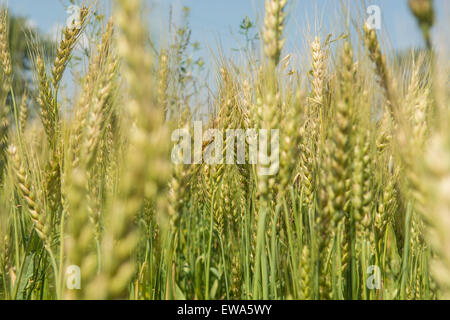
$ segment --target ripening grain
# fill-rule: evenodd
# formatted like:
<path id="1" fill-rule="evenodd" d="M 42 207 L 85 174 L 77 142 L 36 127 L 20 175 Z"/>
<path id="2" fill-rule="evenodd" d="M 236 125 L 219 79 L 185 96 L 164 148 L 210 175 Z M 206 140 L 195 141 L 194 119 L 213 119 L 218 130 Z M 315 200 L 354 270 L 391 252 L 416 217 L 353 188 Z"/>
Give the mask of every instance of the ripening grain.
<path id="1" fill-rule="evenodd" d="M 427 48 L 396 61 L 383 51 L 381 34 L 361 23 L 356 27 L 359 37 L 350 37 L 350 31 L 336 39 L 311 33 L 303 65 L 297 65 L 298 52 L 288 52 L 285 45 L 289 0 L 266 0 L 259 50 L 245 49 L 245 61 L 237 62 L 221 55 L 208 66 L 217 82 L 204 90 L 195 90 L 202 80 L 198 72 L 205 62 L 189 60 L 190 32 L 188 25 L 175 27 L 158 49 L 149 45 L 149 32 L 141 0 L 116 0 L 111 18 L 98 19 L 89 0 L 81 7 L 78 27 L 65 26 L 50 60 L 37 41 L 30 41 L 34 84 L 19 96 L 15 96 L 8 33 L 9 12 L 3 8 L 0 15 L 0 242 L 0 299 L 450 299 L 450 133 L 448 60 L 432 46 L 433 1 L 408 1 L 421 27 Z M 277 169 L 274 174 L 262 175 L 268 164 L 253 162 L 250 153 L 252 139 L 246 136 L 244 161 L 233 153 L 231 159 L 226 157 L 235 144 L 224 134 L 219 152 L 228 163 L 173 163 L 171 134 L 182 127 L 192 146 L 192 155 L 211 152 L 212 136 L 195 144 L 198 120 L 203 120 L 203 129 L 279 130 L 279 145 L 269 145 L 269 164 Z M 73 64 L 84 65 L 82 74 L 74 81 L 75 97 L 64 97 L 63 82 Z M 79 40 L 95 26 L 99 28 L 84 60 L 76 58 Z M 208 119 L 201 119 L 200 103 L 208 103 Z M 80 267 L 80 279 L 66 272 L 73 266 Z M 241 28 L 251 28 L 252 23 L 245 19 Z M 180 159 L 187 155 L 175 148 Z M 80 288 L 72 289 L 79 280 Z"/>

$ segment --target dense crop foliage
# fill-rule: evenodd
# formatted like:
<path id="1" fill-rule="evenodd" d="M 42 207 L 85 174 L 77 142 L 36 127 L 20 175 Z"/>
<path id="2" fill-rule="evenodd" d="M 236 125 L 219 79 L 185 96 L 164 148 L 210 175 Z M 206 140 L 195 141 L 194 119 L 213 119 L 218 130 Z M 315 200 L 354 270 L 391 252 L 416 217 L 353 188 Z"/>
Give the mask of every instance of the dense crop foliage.
<path id="1" fill-rule="evenodd" d="M 431 1 L 409 1 L 423 31 L 428 48 L 398 62 L 384 54 L 378 33 L 362 23 L 336 39 L 312 34 L 309 44 L 309 63 L 296 65 L 296 53 L 287 54 L 284 47 L 287 0 L 267 0 L 260 38 L 248 36 L 252 23 L 246 19 L 241 26 L 251 44 L 245 49 L 247 60 L 239 63 L 222 57 L 209 69 L 216 70 L 217 88 L 211 91 L 195 90 L 189 70 L 204 63 L 185 58 L 191 31 L 180 26 L 173 37 L 156 50 L 151 46 L 140 0 L 116 0 L 113 18 L 101 23 L 101 30 L 73 99 L 62 99 L 61 85 L 79 41 L 94 16 L 91 2 L 81 7 L 78 26 L 65 26 L 51 62 L 38 43 L 31 42 L 35 96 L 16 96 L 12 87 L 12 71 L 8 37 L 8 13 L 3 9 L 0 21 L 0 298 L 4 299 L 450 299 L 450 133 L 448 56 L 433 48 L 430 30 L 434 22 Z M 171 133 L 181 127 L 194 136 L 194 121 L 200 118 L 194 94 L 208 95 L 212 109 L 202 129 L 279 129 L 279 147 L 271 148 L 271 163 L 278 167 L 276 174 L 260 174 L 266 165 L 250 161 L 248 151 L 242 163 L 173 163 Z M 30 102 L 37 104 L 37 117 L 28 117 Z M 261 55 L 250 49 L 258 38 L 261 42 Z M 205 153 L 211 141 L 205 140 L 200 146 Z M 79 266 L 81 287 L 77 290 L 77 271 Z M 223 154 L 231 141 L 223 139 Z"/>

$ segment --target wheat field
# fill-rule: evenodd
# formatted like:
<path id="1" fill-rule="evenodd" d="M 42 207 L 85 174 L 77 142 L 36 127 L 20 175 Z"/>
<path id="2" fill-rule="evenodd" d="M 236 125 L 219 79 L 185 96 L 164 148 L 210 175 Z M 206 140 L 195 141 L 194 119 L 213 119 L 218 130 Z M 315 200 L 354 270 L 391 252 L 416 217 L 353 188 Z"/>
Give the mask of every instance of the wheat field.
<path id="1" fill-rule="evenodd" d="M 450 299 L 450 116 L 449 57 L 432 40 L 433 14 L 432 0 L 410 0 L 409 5 L 423 32 L 425 49 L 413 52 L 400 61 L 384 50 L 382 34 L 358 19 L 344 27 L 347 32 L 339 36 L 308 35 L 307 56 L 297 60 L 297 52 L 287 52 L 284 43 L 288 0 L 266 0 L 257 50 L 248 50 L 239 64 L 223 55 L 210 65 L 217 87 L 208 93 L 210 108 L 207 119 L 202 119 L 194 102 L 205 98 L 189 96 L 184 53 L 190 36 L 182 27 L 158 48 L 151 45 L 147 18 L 142 0 L 116 0 L 112 16 L 98 22 L 100 32 L 89 48 L 89 59 L 80 62 L 72 59 L 80 38 L 94 19 L 94 0 L 81 3 L 78 26 L 64 26 L 50 60 L 36 39 L 28 39 L 32 60 L 33 89 L 18 97 L 13 90 L 13 73 L 8 38 L 9 12 L 4 8 L 0 17 L 0 258 L 0 299 L 162 299 L 244 299 L 304 300 L 317 299 L 411 300 Z M 279 129 L 279 145 L 270 147 L 270 159 L 277 168 L 275 175 L 261 174 L 266 164 L 250 161 L 248 151 L 240 163 L 176 163 L 172 161 L 174 129 L 193 134 L 200 119 L 203 129 Z M 64 77 L 76 63 L 85 67 L 72 97 L 66 97 L 61 89 Z M 224 154 L 230 141 L 222 137 L 220 154 Z M 212 141 L 206 139 L 200 145 L 202 154 Z"/>

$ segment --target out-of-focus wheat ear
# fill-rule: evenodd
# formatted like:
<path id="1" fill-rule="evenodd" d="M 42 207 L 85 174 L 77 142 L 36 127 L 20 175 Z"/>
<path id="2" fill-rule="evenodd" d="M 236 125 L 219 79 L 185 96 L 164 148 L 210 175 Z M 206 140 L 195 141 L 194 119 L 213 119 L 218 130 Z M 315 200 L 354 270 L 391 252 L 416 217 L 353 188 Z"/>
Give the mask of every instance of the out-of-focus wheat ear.
<path id="1" fill-rule="evenodd" d="M 78 299 L 85 298 L 85 290 L 95 275 L 97 268 L 97 259 L 94 242 L 94 230 L 93 225 L 89 222 L 88 202 L 86 198 L 88 193 L 88 179 L 86 170 L 81 167 L 77 167 L 70 170 L 64 182 L 64 190 L 67 200 L 68 217 L 67 238 L 65 242 L 65 250 L 67 257 L 67 265 L 75 265 L 80 267 L 82 287 L 81 290 L 65 290 L 65 299 Z"/>
<path id="2" fill-rule="evenodd" d="M 411 217 L 411 250 L 414 251 L 425 243 L 423 235 L 424 230 L 423 219 L 427 191 L 420 174 L 421 167 L 420 158 L 417 154 L 422 155 L 425 150 L 426 135 L 427 111 L 429 104 L 429 92 L 428 88 L 421 88 L 416 94 L 413 100 L 413 105 L 409 107 L 412 109 L 412 118 L 410 122 L 404 121 L 402 126 L 396 127 L 397 131 L 395 137 L 397 145 L 401 147 L 398 153 L 403 166 L 404 166 L 406 188 L 403 189 L 405 196 L 409 198 L 413 209 Z"/>
<path id="3" fill-rule="evenodd" d="M 409 79 L 407 88 L 404 99 L 405 103 L 404 103 L 407 110 L 409 117 L 413 112 L 413 105 L 415 100 L 420 92 L 422 85 L 422 76 L 424 76 L 422 72 L 423 65 L 418 61 L 417 62 L 418 58 L 412 57 L 412 61 L 410 66 L 411 70 L 411 74 Z"/>
<path id="4" fill-rule="evenodd" d="M 118 41 L 118 51 L 124 63 L 124 72 L 129 88 L 132 99 L 128 103 L 128 111 L 134 123 L 130 131 L 130 142 L 142 156 L 148 157 L 148 161 L 154 164 L 154 168 L 147 162 L 145 176 L 149 185 L 146 190 L 150 199 L 161 192 L 161 196 L 165 193 L 171 165 L 167 157 L 169 153 L 169 143 L 170 137 L 167 128 L 164 124 L 164 111 L 157 104 L 157 90 L 149 90 L 149 88 L 156 88 L 156 79 L 147 71 L 152 69 L 154 57 L 147 50 L 147 45 L 148 38 L 146 28 L 143 22 L 140 11 L 142 4 L 141 0 L 126 1 L 118 0 L 118 5 L 122 9 L 117 11 L 117 23 L 121 29 Z M 142 144 L 141 135 L 147 136 L 147 141 Z M 135 137 L 138 143 L 132 143 Z"/>
<path id="5" fill-rule="evenodd" d="M 409 5 L 411 10 L 415 16 L 420 27 L 426 44 L 429 49 L 433 48 L 432 47 L 431 34 L 431 29 L 434 23 L 435 16 L 433 6 L 433 0 L 409 0 Z"/>
<path id="6" fill-rule="evenodd" d="M 414 140 L 419 148 L 419 149 L 423 149 L 427 136 L 428 130 L 427 121 L 428 123 L 427 115 L 429 110 L 430 102 L 429 98 L 430 94 L 429 88 L 423 88 L 420 92 L 413 104 L 413 128 Z"/>
<path id="7" fill-rule="evenodd" d="M 354 105 L 353 107 L 354 99 L 354 91 L 356 80 L 357 64 L 354 62 L 353 49 L 349 42 L 345 42 L 344 45 L 343 52 L 341 56 L 342 70 L 340 70 L 340 77 L 341 81 L 340 86 L 340 93 L 342 98 L 345 102 L 350 104 L 350 113 L 354 113 Z"/>
<path id="8" fill-rule="evenodd" d="M 427 78 L 428 74 L 423 72 L 424 64 L 422 58 L 414 60 L 411 67 L 412 71 L 403 105 L 407 112 L 407 116 L 411 123 L 414 147 L 423 151 L 424 143 L 428 132 L 427 124 L 429 120 L 431 100 L 430 87 L 430 82 L 422 81 L 422 78 Z"/>
<path id="9" fill-rule="evenodd" d="M 167 50 L 163 49 L 165 50 L 161 50 L 159 57 L 158 86 L 158 105 L 166 111 L 168 110 L 168 92 L 167 92 L 169 85 L 169 56 Z"/>
<path id="10" fill-rule="evenodd" d="M 57 91 L 64 72 L 70 59 L 72 52 L 74 48 L 88 21 L 90 7 L 82 6 L 79 13 L 79 25 L 69 26 L 65 27 L 62 32 L 62 36 L 53 65 L 52 72 L 52 76 L 53 86 L 56 92 Z"/>
<path id="11" fill-rule="evenodd" d="M 282 51 L 285 41 L 285 40 L 282 36 L 284 28 L 285 20 L 286 15 L 284 11 L 288 0 L 266 0 L 265 7 L 265 13 L 263 34 L 264 46 L 264 51 L 268 59 L 270 64 L 274 67 L 279 63 L 281 51 Z"/>
<path id="12" fill-rule="evenodd" d="M 443 131 L 435 134 L 431 139 L 429 146 L 425 155 L 425 168 L 424 182 L 428 191 L 427 193 L 426 210 L 423 211 L 423 217 L 427 223 L 426 238 L 435 255 L 432 259 L 431 267 L 433 276 L 439 288 L 439 299 L 450 299 L 450 241 L 448 235 L 448 231 L 450 227 L 450 144 L 448 137 L 448 132 Z"/>
<path id="13" fill-rule="evenodd" d="M 157 90 L 153 89 L 156 83 L 151 72 L 154 58 L 147 52 L 147 45 L 148 37 L 145 24 L 142 19 L 142 0 L 117 0 L 116 5 L 117 26 L 120 30 L 117 42 L 119 56 L 123 59 L 124 73 L 130 95 L 127 105 L 127 109 L 132 121 L 129 125 L 128 138 L 131 146 L 125 160 L 125 166 L 120 179 L 119 191 L 117 197 L 109 203 L 107 212 L 104 236 L 102 240 L 102 271 L 88 289 L 88 296 L 100 298 L 125 298 L 127 294 L 130 280 L 135 272 L 135 264 L 133 253 L 138 243 L 139 233 L 135 225 L 136 217 L 144 205 L 144 199 L 152 199 L 160 216 L 167 218 L 166 190 L 168 179 L 170 175 L 170 163 L 167 158 L 169 154 L 169 134 L 163 127 L 164 119 L 163 110 L 157 107 Z"/>

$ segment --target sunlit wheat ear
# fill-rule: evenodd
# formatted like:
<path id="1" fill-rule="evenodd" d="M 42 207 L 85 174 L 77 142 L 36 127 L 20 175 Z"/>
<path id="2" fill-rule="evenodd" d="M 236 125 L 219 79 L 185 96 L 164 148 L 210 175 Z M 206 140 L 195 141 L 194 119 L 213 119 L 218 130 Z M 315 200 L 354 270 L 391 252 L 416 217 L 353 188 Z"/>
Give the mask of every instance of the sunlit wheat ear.
<path id="1" fill-rule="evenodd" d="M 347 187 L 347 181 L 349 178 L 349 164 L 351 159 L 350 150 L 351 138 L 350 140 L 351 118 L 349 107 L 345 102 L 338 102 L 336 106 L 336 120 L 334 125 L 330 134 L 331 143 L 329 152 L 330 160 L 330 169 L 327 186 L 330 193 L 332 208 L 334 217 L 332 218 L 338 220 L 343 217 L 345 207 L 348 200 Z"/>
<path id="2" fill-rule="evenodd" d="M 311 152 L 316 155 L 313 161 L 314 166 L 319 165 L 315 162 L 319 161 L 320 154 L 324 151 L 323 149 L 324 131 L 326 127 L 325 118 L 325 114 L 328 112 L 325 108 L 326 100 L 326 96 L 325 92 L 328 79 L 327 68 L 328 70 L 328 52 L 326 44 L 322 44 L 320 38 L 316 37 L 314 41 L 310 43 L 310 47 L 312 58 L 311 75 L 310 79 L 311 85 L 311 91 L 306 111 L 307 119 L 307 125 L 305 128 L 308 137 L 309 135 Z"/>
<path id="3" fill-rule="evenodd" d="M 23 132 L 24 134 L 27 123 L 28 117 L 28 93 L 25 91 L 24 91 L 19 109 L 19 118 L 20 130 L 22 134 Z"/>
<path id="4" fill-rule="evenodd" d="M 378 241 L 382 241 L 383 237 L 385 236 L 386 228 L 388 224 L 393 222 L 394 217 L 393 216 L 397 208 L 396 192 L 395 185 L 397 181 L 397 172 L 394 168 L 392 158 L 391 156 L 388 166 L 388 170 L 385 174 L 386 178 L 381 181 L 386 186 L 381 193 L 376 213 L 375 214 L 374 225 Z"/>
<path id="5" fill-rule="evenodd" d="M 340 72 L 341 84 L 340 82 L 341 96 L 334 107 L 335 111 L 328 138 L 329 142 L 320 158 L 320 205 L 321 209 L 318 213 L 316 224 L 320 233 L 319 244 L 320 259 L 321 285 L 320 284 L 321 293 L 325 299 L 329 293 L 329 286 L 324 271 L 327 254 L 331 235 L 341 221 L 344 220 L 344 229 L 341 246 L 341 256 L 342 272 L 349 270 L 352 248 L 350 235 L 353 228 L 353 223 L 349 208 L 350 189 L 349 182 L 351 177 L 352 155 L 352 139 L 351 135 L 353 123 L 353 117 L 352 113 L 353 107 L 353 94 L 346 91 L 353 81 L 354 77 L 354 71 L 353 54 L 350 45 L 346 42 L 341 58 L 342 68 Z M 318 50 L 320 42 L 315 42 Z M 313 46 L 313 61 L 315 51 Z M 322 110 L 317 110 L 322 114 Z"/>
<path id="6" fill-rule="evenodd" d="M 263 89 L 257 100 L 257 111 L 258 127 L 266 130 L 279 129 L 282 103 L 281 98 L 281 94 L 278 82 L 276 68 L 279 62 L 281 51 L 285 41 L 283 37 L 284 23 L 285 16 L 284 9 L 288 0 L 266 0 L 263 36 L 263 42 L 265 54 L 269 61 L 268 66 L 262 68 L 260 75 L 262 76 L 261 83 Z M 276 186 L 276 179 L 268 179 L 268 177 L 260 175 L 258 181 L 258 191 L 262 208 L 266 208 L 271 194 L 271 190 Z M 271 150 L 270 161 L 271 165 L 279 165 L 279 160 L 275 158 L 279 152 L 278 148 L 277 150 Z M 258 173 L 265 167 L 258 163 Z"/>
<path id="7" fill-rule="evenodd" d="M 263 34 L 264 46 L 264 51 L 271 65 L 276 66 L 279 61 L 281 52 L 284 46 L 285 40 L 282 36 L 284 28 L 285 18 L 285 14 L 284 10 L 288 0 L 266 0 L 265 7 L 265 13 Z"/>
<path id="8" fill-rule="evenodd" d="M 61 207 L 61 175 L 60 154 L 59 150 L 57 151 L 53 151 L 47 163 L 44 174 L 45 191 L 45 195 L 47 200 L 47 204 L 50 212 L 50 231 L 53 226 L 55 220 L 59 214 Z"/>
<path id="9" fill-rule="evenodd" d="M 313 106 L 313 110 L 316 114 L 320 111 L 316 109 L 322 108 L 324 104 L 325 87 L 327 79 L 327 63 L 328 53 L 323 46 L 319 37 L 315 37 L 314 41 L 310 45 L 311 52 L 312 58 L 312 74 L 311 83 L 312 87 L 311 100 Z"/>
<path id="10" fill-rule="evenodd" d="M 303 106 L 303 95 L 299 89 L 295 89 L 298 91 L 294 95 L 295 98 L 290 101 L 284 118 L 282 121 L 282 135 L 280 143 L 280 166 L 278 191 L 281 195 L 287 192 L 289 187 L 292 183 L 293 178 L 292 174 L 297 164 L 299 156 L 300 158 L 302 133 L 301 118 L 304 109 Z"/>
<path id="11" fill-rule="evenodd" d="M 114 20 L 111 16 L 108 21 L 105 27 L 101 37 L 101 41 L 97 46 L 97 54 L 95 58 L 94 59 L 94 64 L 99 65 L 103 64 L 108 62 L 108 58 L 112 53 L 113 49 L 112 47 L 114 31 Z"/>
<path id="12" fill-rule="evenodd" d="M 54 99 L 54 94 L 49 80 L 48 80 L 44 62 L 39 54 L 35 59 L 36 75 L 39 88 L 39 93 L 37 99 L 40 108 L 39 113 L 40 117 L 48 139 L 49 143 L 52 143 L 55 135 L 55 131 L 56 123 L 58 118 L 58 114 L 56 108 L 55 109 L 56 102 Z"/>
<path id="13" fill-rule="evenodd" d="M 36 195 L 31 185 L 30 179 L 23 165 L 17 149 L 13 144 L 8 149 L 9 158 L 11 162 L 11 167 L 14 177 L 17 190 L 22 196 L 34 225 L 34 228 L 46 247 L 46 248 L 50 250 L 50 240 L 48 230 L 43 212 L 42 211 L 37 202 Z"/>
<path id="14" fill-rule="evenodd" d="M 86 161 L 89 167 L 92 165 L 98 150 L 100 143 L 100 138 L 103 132 L 103 126 L 109 113 L 107 101 L 111 94 L 114 84 L 114 79 L 116 76 L 119 62 L 117 58 L 111 57 L 107 64 L 99 83 L 98 87 L 92 101 L 92 107 L 90 111 L 90 115 L 86 130 Z"/>
<path id="15" fill-rule="evenodd" d="M 213 183 L 219 184 L 214 201 L 213 206 L 215 208 L 216 220 L 216 229 L 220 231 L 220 237 L 223 233 L 224 224 L 232 223 L 237 217 L 237 213 L 240 209 L 238 203 L 243 201 L 242 196 L 245 192 L 242 187 L 245 182 L 246 170 L 245 165 L 231 166 L 224 163 L 212 167 L 209 173 Z M 223 141 L 223 150 L 222 155 L 225 160 L 227 155 L 226 155 L 230 142 L 226 135 L 227 129 L 244 129 L 246 124 L 242 121 L 246 116 L 238 100 L 239 91 L 236 76 L 228 65 L 223 65 L 220 70 L 219 79 L 218 114 L 216 120 L 218 128 L 224 130 L 225 134 Z M 237 163 L 237 155 L 235 154 L 232 160 L 233 163 Z"/>
<path id="16" fill-rule="evenodd" d="M 375 29 L 370 29 L 368 25 L 364 25 L 364 38 L 365 44 L 369 52 L 369 56 L 371 60 L 375 66 L 375 71 L 378 78 L 378 82 L 383 89 L 388 103 L 389 110 L 394 119 L 398 120 L 399 115 L 398 104 L 397 98 L 392 77 L 388 68 L 386 64 L 386 57 L 382 54 L 376 31 Z"/>
<path id="17" fill-rule="evenodd" d="M 86 161 L 91 164 L 92 160 L 95 156 L 96 149 L 102 123 L 108 112 L 105 107 L 106 102 L 110 95 L 113 88 L 112 81 L 116 75 L 118 66 L 118 60 L 111 57 L 111 47 L 114 25 L 112 18 L 110 18 L 102 35 L 102 39 L 100 44 L 98 44 L 97 51 L 91 62 L 83 84 L 83 91 L 79 100 L 76 106 L 70 144 L 70 150 L 73 167 L 78 166 L 81 160 Z"/>
<path id="18" fill-rule="evenodd" d="M 119 161 L 121 149 L 121 122 L 118 116 L 117 106 L 118 104 L 112 106 L 111 114 L 105 129 L 106 130 L 104 142 L 104 148 L 107 155 L 104 160 L 108 163 L 102 166 L 106 168 L 106 172 L 104 174 L 104 179 L 106 187 L 105 193 L 108 195 L 112 195 L 114 191 L 117 184 L 117 174 L 119 165 Z"/>
<path id="19" fill-rule="evenodd" d="M 302 137 L 300 145 L 300 172 L 301 182 L 304 194 L 304 201 L 307 206 L 313 206 L 314 202 L 315 188 L 315 181 L 316 183 L 315 175 L 314 162 L 314 157 L 312 153 L 312 148 L 308 140 L 305 136 L 305 131 L 302 127 L 301 134 Z"/>
<path id="20" fill-rule="evenodd" d="M 325 299 L 329 293 L 329 285 L 326 281 L 325 264 L 332 231 L 344 217 L 346 220 L 346 236 L 350 226 L 350 218 L 345 209 L 348 198 L 347 181 L 349 177 L 350 145 L 350 134 L 351 122 L 349 110 L 349 105 L 342 101 L 338 101 L 336 107 L 336 119 L 330 134 L 331 143 L 329 145 L 321 160 L 321 195 L 320 197 L 321 209 L 318 213 L 316 224 L 319 231 L 319 247 L 322 277 L 321 291 Z M 348 245 L 349 239 L 345 239 L 345 245 Z"/>
<path id="21" fill-rule="evenodd" d="M 393 129 L 392 118 L 389 112 L 383 112 L 382 118 L 379 122 L 377 130 L 377 134 L 376 141 L 377 151 L 379 155 L 382 155 L 389 151 L 389 147 L 391 146 L 393 138 L 392 135 Z"/>
<path id="22" fill-rule="evenodd" d="M 67 26 L 63 29 L 62 34 L 62 38 L 59 45 L 52 69 L 53 85 L 56 91 L 59 86 L 61 79 L 69 61 L 70 57 L 79 37 L 84 29 L 86 22 L 87 24 L 89 13 L 89 8 L 83 6 L 80 10 L 79 23 L 81 23 L 77 26 Z"/>
<path id="23" fill-rule="evenodd" d="M 87 122 L 89 118 L 89 114 L 90 100 L 92 99 L 93 85 L 91 86 L 88 85 L 88 81 L 87 80 L 83 86 L 84 90 L 76 106 L 74 117 L 73 127 L 70 139 L 70 154 L 73 167 L 77 167 L 80 163 L 82 155 L 81 152 L 83 145 L 83 139 L 85 135 L 85 131 L 87 126 Z"/>
<path id="24" fill-rule="evenodd" d="M 2 79 L 4 83 L 1 85 L 5 88 L 8 88 L 11 83 L 12 68 L 11 61 L 9 46 L 10 40 L 9 42 L 8 21 L 8 14 L 7 10 L 2 8 L 0 15 L 0 63 L 2 70 L 3 75 L 3 79 Z"/>
<path id="25" fill-rule="evenodd" d="M 2 182 L 4 168 L 6 161 L 6 151 L 8 143 L 8 132 L 10 124 L 9 118 L 10 108 L 6 103 L 6 100 L 9 93 L 12 80 L 11 77 L 12 71 L 9 45 L 8 18 L 7 10 L 0 6 L 0 79 L 1 82 L 0 87 L 0 182 Z"/>
<path id="26" fill-rule="evenodd" d="M 373 207 L 373 190 L 372 173 L 374 169 L 371 157 L 371 153 L 369 137 L 365 134 L 360 134 L 357 139 L 355 147 L 354 157 L 355 157 L 354 163 L 352 193 L 353 198 L 352 201 L 354 212 L 355 233 L 357 240 L 361 242 L 365 240 L 370 241 L 373 217 L 371 216 Z M 362 139 L 366 140 L 363 143 Z"/>
<path id="27" fill-rule="evenodd" d="M 204 200 L 206 204 L 206 208 L 213 214 L 214 218 L 214 224 L 215 228 L 220 235 L 223 230 L 224 216 L 223 206 L 224 194 L 221 185 L 223 182 L 224 171 L 225 167 L 223 166 L 203 164 L 201 167 L 202 180 L 203 186 L 203 192 Z"/>

